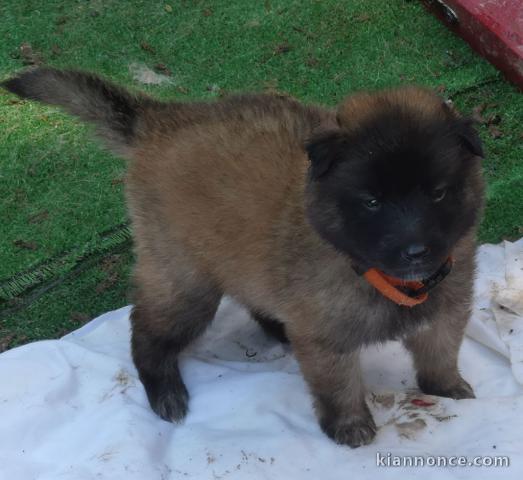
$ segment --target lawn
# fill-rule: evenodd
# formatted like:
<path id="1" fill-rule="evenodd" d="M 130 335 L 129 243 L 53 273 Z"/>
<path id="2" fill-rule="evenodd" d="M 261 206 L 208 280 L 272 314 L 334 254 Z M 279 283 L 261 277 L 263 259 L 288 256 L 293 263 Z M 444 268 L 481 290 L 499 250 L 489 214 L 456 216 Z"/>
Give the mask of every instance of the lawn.
<path id="1" fill-rule="evenodd" d="M 237 91 L 284 91 L 305 101 L 335 105 L 344 95 L 359 90 L 415 83 L 435 88 L 467 114 L 475 114 L 481 122 L 479 128 L 486 150 L 485 170 L 488 186 L 486 210 L 479 241 L 493 243 L 523 235 L 522 96 L 489 64 L 432 18 L 417 1 L 396 0 L 246 1 L 242 0 L 184 1 L 21 0 L 0 3 L 0 81 L 29 65 L 44 63 L 57 67 L 70 67 L 96 71 L 132 89 L 141 89 L 160 98 L 181 101 L 212 99 Z M 4 91 L 0 91 L 0 351 L 30 341 L 62 335 L 98 314 L 127 304 L 132 250 L 123 196 L 124 161 L 102 150 L 90 136 L 88 129 L 55 109 L 20 100 Z M 137 72 L 145 70 L 160 74 L 161 84 L 144 84 Z"/>

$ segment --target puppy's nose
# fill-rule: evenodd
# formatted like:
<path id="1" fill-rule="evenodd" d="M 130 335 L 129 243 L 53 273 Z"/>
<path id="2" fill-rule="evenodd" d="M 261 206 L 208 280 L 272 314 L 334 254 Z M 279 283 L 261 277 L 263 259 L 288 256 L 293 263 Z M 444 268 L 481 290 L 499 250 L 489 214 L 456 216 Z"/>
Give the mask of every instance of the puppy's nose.
<path id="1" fill-rule="evenodd" d="M 429 251 L 428 247 L 422 244 L 411 244 L 402 252 L 402 256 L 407 260 L 411 261 L 420 260 L 428 255 Z"/>

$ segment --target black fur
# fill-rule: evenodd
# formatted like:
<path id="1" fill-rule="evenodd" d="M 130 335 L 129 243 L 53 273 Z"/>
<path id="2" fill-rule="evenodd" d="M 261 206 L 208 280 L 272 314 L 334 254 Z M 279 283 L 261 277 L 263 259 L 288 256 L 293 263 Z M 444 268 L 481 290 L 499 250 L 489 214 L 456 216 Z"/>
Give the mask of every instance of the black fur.
<path id="1" fill-rule="evenodd" d="M 480 157 L 484 157 L 484 153 L 482 143 L 476 130 L 473 125 L 474 124 L 473 120 L 469 119 L 459 119 L 455 124 L 455 129 L 458 135 L 461 140 L 464 147 L 468 150 L 474 155 Z"/>
<path id="2" fill-rule="evenodd" d="M 332 132 L 327 132 L 323 133 L 309 142 L 305 147 L 311 161 L 310 174 L 313 179 L 317 179 L 326 174 L 332 165 L 336 162 L 342 160 L 346 142 L 350 139 L 337 131 Z"/>
<path id="3" fill-rule="evenodd" d="M 424 377 L 417 374 L 417 382 L 420 388 L 425 394 L 430 395 L 459 399 L 470 398 L 475 398 L 475 396 L 472 388 L 466 381 L 462 380 L 454 385 L 442 385 L 438 383 L 438 381 L 433 378 Z"/>
<path id="4" fill-rule="evenodd" d="M 290 343 L 286 333 L 284 324 L 278 320 L 264 314 L 259 313 L 255 311 L 251 311 L 252 318 L 257 321 L 267 335 L 272 337 L 284 344 Z"/>
<path id="5" fill-rule="evenodd" d="M 322 409 L 327 413 L 320 419 L 320 426 L 324 433 L 331 438 L 337 443 L 343 445 L 348 445 L 354 448 L 369 444 L 376 435 L 377 429 L 375 422 L 366 404 L 362 404 L 362 408 L 366 415 L 352 417 L 342 424 L 339 423 L 340 413 L 336 407 L 329 398 L 320 396 L 317 401 L 322 404 Z"/>
<path id="6" fill-rule="evenodd" d="M 312 140 L 307 148 L 311 160 L 309 190 L 313 199 L 308 206 L 309 219 L 320 235 L 341 251 L 348 253 L 362 269 L 374 267 L 400 278 L 426 278 L 435 272 L 450 253 L 455 243 L 475 224 L 481 202 L 473 187 L 478 158 L 482 154 L 481 143 L 470 121 L 458 118 L 447 120 L 425 120 L 404 114 L 399 110 L 382 114 L 355 132 L 345 132 L 341 129 Z M 413 245 L 422 245 L 429 250 L 422 258 L 409 258 L 404 249 Z M 442 199 L 436 198 L 443 188 L 446 193 Z M 380 203 L 373 207 L 373 198 Z"/>

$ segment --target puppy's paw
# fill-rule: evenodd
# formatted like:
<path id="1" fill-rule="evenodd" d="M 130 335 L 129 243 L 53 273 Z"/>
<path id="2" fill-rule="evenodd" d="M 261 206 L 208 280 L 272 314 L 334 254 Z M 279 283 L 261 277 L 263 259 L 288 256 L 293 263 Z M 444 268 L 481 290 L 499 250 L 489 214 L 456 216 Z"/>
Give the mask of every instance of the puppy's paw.
<path id="1" fill-rule="evenodd" d="M 188 405 L 189 395 L 184 385 L 183 390 L 162 392 L 153 403 L 151 401 L 151 406 L 154 412 L 163 419 L 170 422 L 181 422 L 187 414 L 188 410 Z"/>
<path id="2" fill-rule="evenodd" d="M 418 379 L 418 384 L 421 390 L 426 394 L 457 399 L 464 399 L 475 398 L 474 392 L 471 386 L 460 376 L 458 377 L 457 381 L 448 382 L 444 384 L 433 379 L 419 376 Z"/>
<path id="3" fill-rule="evenodd" d="M 171 422 L 181 422 L 187 414 L 188 410 L 189 394 L 181 378 L 174 381 L 158 380 L 153 383 L 149 382 L 145 383 L 146 391 L 149 402 L 152 409 L 156 414 L 164 420 Z"/>
<path id="4" fill-rule="evenodd" d="M 323 430 L 327 435 L 337 443 L 343 445 L 347 445 L 352 448 L 356 448 L 371 443 L 376 435 L 377 428 L 371 415 L 364 417 L 357 417 L 351 420 L 341 420 L 337 421 L 327 420 L 323 420 L 320 422 Z"/>

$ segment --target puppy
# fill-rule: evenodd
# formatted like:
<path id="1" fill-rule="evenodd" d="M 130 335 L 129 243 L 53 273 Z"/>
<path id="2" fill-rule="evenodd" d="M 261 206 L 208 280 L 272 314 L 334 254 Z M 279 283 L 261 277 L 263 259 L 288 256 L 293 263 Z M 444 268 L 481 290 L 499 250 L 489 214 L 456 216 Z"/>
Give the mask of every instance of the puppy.
<path id="1" fill-rule="evenodd" d="M 188 411 L 188 394 L 178 367 L 178 355 L 210 325 L 223 294 L 230 295 L 249 308 L 264 327 L 284 340 L 288 337 L 312 394 L 321 429 L 336 442 L 356 447 L 371 442 L 377 430 L 364 397 L 359 358 L 362 346 L 401 338 L 413 356 L 419 386 L 424 393 L 460 399 L 474 397 L 473 390 L 458 372 L 457 357 L 470 309 L 474 266 L 475 234 L 483 199 L 480 141 L 469 120 L 460 117 L 432 92 L 415 87 L 349 96 L 336 110 L 302 104 L 284 96 L 254 95 L 233 96 L 214 103 L 163 103 L 142 95 L 134 95 L 91 74 L 40 68 L 4 82 L 4 87 L 22 97 L 58 105 L 93 125 L 110 149 L 130 159 L 126 185 L 128 207 L 133 226 L 137 261 L 134 273 L 137 293 L 131 317 L 133 358 L 153 409 L 163 420 L 181 421 Z"/>

